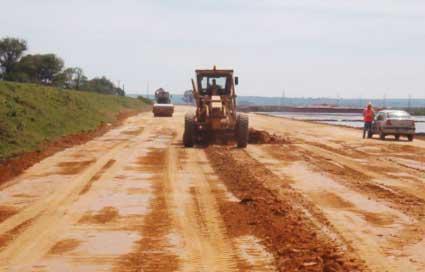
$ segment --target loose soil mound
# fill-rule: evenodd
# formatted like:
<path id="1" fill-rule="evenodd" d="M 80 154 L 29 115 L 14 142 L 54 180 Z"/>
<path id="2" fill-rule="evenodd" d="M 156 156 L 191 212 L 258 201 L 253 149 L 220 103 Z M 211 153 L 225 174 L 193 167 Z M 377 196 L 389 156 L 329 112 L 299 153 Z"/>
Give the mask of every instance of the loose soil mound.
<path id="1" fill-rule="evenodd" d="M 253 235 L 261 239 L 270 252 L 274 254 L 279 271 L 366 271 L 364 264 L 355 256 L 322 234 L 297 206 L 296 198 L 300 197 L 282 182 L 283 196 L 267 189 L 263 184 L 278 179 L 270 171 L 250 157 L 244 151 L 220 147 L 208 147 L 207 154 L 215 171 L 224 182 L 229 190 L 237 197 L 241 199 L 240 203 L 227 202 L 227 204 L 220 204 L 220 208 L 230 236 Z"/>
<path id="2" fill-rule="evenodd" d="M 291 142 L 287 138 L 277 135 L 268 133 L 267 131 L 262 130 L 258 130 L 251 128 L 249 130 L 249 143 L 252 144 L 283 144 Z"/>

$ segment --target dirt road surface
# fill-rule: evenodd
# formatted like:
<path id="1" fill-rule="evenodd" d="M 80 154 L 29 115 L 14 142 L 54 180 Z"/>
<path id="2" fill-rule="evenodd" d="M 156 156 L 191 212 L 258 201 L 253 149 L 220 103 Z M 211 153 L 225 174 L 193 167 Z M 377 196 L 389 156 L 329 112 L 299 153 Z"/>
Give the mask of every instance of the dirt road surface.
<path id="1" fill-rule="evenodd" d="M 0 271 L 425 271 L 425 141 L 406 142 L 363 140 L 356 130 L 250 114 L 250 126 L 258 130 L 265 130 L 285 140 L 271 144 L 257 143 L 242 149 L 222 145 L 185 149 L 181 143 L 184 113 L 191 108 L 177 107 L 173 118 L 154 118 L 150 112 L 130 117 L 120 126 L 85 144 L 67 149 L 43 160 L 12 180 L 0 185 Z"/>

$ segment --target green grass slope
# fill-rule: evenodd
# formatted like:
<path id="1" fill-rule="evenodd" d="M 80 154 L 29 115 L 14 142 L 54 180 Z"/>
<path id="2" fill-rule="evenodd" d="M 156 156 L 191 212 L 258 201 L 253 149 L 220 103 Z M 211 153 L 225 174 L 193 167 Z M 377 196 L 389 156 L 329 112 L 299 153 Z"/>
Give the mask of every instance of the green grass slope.
<path id="1" fill-rule="evenodd" d="M 103 122 L 110 122 L 114 120 L 119 111 L 130 109 L 143 109 L 148 107 L 145 102 L 138 99 L 67 90 L 61 90 L 49 87 L 31 84 L 22 84 L 0 81 L 0 161 L 25 152 L 37 150 L 41 143 L 57 139 L 62 136 L 95 129 Z"/>

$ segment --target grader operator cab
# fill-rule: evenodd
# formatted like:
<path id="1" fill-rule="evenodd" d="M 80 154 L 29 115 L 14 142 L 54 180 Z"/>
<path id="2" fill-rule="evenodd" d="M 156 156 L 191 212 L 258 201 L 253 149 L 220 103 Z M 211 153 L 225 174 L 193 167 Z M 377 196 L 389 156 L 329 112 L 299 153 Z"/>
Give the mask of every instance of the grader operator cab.
<path id="1" fill-rule="evenodd" d="M 193 96 L 196 103 L 196 109 L 195 113 L 187 113 L 185 117 L 185 127 L 183 137 L 183 142 L 185 147 L 191 147 L 198 143 L 206 143 L 218 137 L 229 139 L 235 139 L 237 146 L 243 148 L 247 146 L 248 140 L 248 115 L 237 113 L 236 108 L 236 100 L 235 87 L 238 83 L 238 77 L 233 77 L 233 70 L 219 70 L 215 67 L 211 70 L 196 70 L 196 79 L 192 80 L 193 92 Z"/>

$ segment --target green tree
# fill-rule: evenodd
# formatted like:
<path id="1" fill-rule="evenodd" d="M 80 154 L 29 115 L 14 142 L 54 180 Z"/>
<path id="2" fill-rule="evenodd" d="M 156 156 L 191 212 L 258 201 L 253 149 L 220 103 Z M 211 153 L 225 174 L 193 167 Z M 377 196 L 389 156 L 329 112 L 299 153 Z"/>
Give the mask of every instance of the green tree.
<path id="1" fill-rule="evenodd" d="M 71 83 L 72 85 L 72 76 L 73 72 L 72 68 L 67 68 L 55 76 L 55 85 L 63 88 L 70 89 L 72 88 Z"/>
<path id="2" fill-rule="evenodd" d="M 25 40 L 7 37 L 0 40 L 0 78 L 8 79 L 9 76 L 14 68 L 14 67 L 19 60 L 27 49 L 27 44 Z"/>
<path id="3" fill-rule="evenodd" d="M 87 78 L 84 74 L 82 69 L 78 67 L 73 68 L 71 68 L 73 67 L 67 68 L 57 76 L 57 80 L 56 80 L 58 85 L 68 89 L 73 89 L 80 90 L 81 86 L 85 84 L 87 82 Z"/>
<path id="4" fill-rule="evenodd" d="M 14 73 L 12 77 L 14 80 L 19 81 L 39 83 L 46 84 L 52 84 L 56 81 L 65 80 L 63 76 L 60 73 L 64 66 L 63 60 L 58 57 L 54 54 L 37 54 L 35 55 L 27 55 L 21 58 L 21 59 L 17 64 L 14 70 Z"/>
<path id="5" fill-rule="evenodd" d="M 84 85 L 84 90 L 106 94 L 114 94 L 114 85 L 110 80 L 103 76 L 104 77 L 97 77 L 90 80 Z"/>
<path id="6" fill-rule="evenodd" d="M 83 85 L 81 89 L 83 90 L 100 93 L 104 94 L 115 95 L 119 95 L 124 96 L 125 94 L 124 90 L 120 88 L 115 87 L 115 86 L 112 81 L 107 78 L 103 76 L 104 77 L 97 77 L 92 79 L 88 81 Z"/>
<path id="7" fill-rule="evenodd" d="M 125 96 L 125 91 L 121 88 L 117 87 L 119 88 L 115 88 L 115 91 L 118 96 Z"/>
<path id="8" fill-rule="evenodd" d="M 87 77 L 84 74 L 83 70 L 81 68 L 77 67 L 76 67 L 72 69 L 74 69 L 74 78 L 73 80 L 75 85 L 75 89 L 80 90 L 81 86 L 87 81 Z"/>

